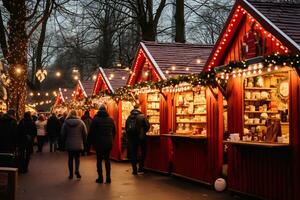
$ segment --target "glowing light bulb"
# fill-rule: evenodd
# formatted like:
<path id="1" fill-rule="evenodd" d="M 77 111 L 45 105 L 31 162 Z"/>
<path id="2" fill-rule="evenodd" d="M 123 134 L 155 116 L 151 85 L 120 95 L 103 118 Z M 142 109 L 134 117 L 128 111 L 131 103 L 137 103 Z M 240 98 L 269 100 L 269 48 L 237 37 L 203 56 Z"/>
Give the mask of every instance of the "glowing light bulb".
<path id="1" fill-rule="evenodd" d="M 97 76 L 95 75 L 93 75 L 92 79 L 95 81 L 97 78 Z"/>
<path id="2" fill-rule="evenodd" d="M 61 73 L 60 72 L 56 72 L 55 76 L 56 74 L 56 77 L 61 77 Z"/>

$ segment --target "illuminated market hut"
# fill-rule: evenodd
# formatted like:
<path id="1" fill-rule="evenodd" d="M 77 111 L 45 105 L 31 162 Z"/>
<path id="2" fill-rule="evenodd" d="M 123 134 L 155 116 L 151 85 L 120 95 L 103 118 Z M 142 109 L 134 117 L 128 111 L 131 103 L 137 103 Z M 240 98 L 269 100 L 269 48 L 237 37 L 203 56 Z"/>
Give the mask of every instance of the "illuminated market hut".
<path id="1" fill-rule="evenodd" d="M 207 71 L 216 71 L 219 83 L 228 104 L 227 115 L 228 138 L 225 142 L 228 147 L 228 181 L 230 189 L 239 192 L 274 200 L 294 200 L 299 199 L 300 163 L 300 89 L 299 66 L 300 23 L 298 19 L 300 14 L 300 4 L 291 2 L 237 0 L 222 32 L 208 60 L 206 67 Z"/>
<path id="2" fill-rule="evenodd" d="M 199 91 L 195 92 L 193 86 L 179 84 L 170 88 L 163 88 L 161 92 L 147 87 L 146 83 L 143 88 L 139 89 L 139 97 L 142 112 L 149 116 L 151 127 L 147 142 L 147 155 L 145 167 L 152 170 L 170 173 L 201 182 L 212 184 L 216 178 L 220 176 L 222 169 L 222 146 L 221 141 L 222 129 L 218 122 L 219 112 L 218 107 L 219 101 L 223 99 L 217 97 L 219 92 L 214 93 L 209 89 L 205 87 Z M 154 82 L 172 80 L 177 83 L 181 76 L 195 74 L 196 77 L 201 73 L 207 58 L 211 51 L 212 46 L 202 45 L 180 44 L 165 44 L 149 42 L 142 42 L 139 47 L 132 69 L 131 75 L 128 80 L 128 85 L 138 85 L 142 82 Z"/>
<path id="3" fill-rule="evenodd" d="M 63 114 L 64 112 L 68 112 L 69 110 L 68 104 L 72 101 L 74 95 L 73 94 L 73 88 L 59 88 L 58 91 L 53 93 L 57 96 L 56 97 L 52 110 L 52 112 L 55 112 L 59 114 Z"/>
<path id="4" fill-rule="evenodd" d="M 114 119 L 116 126 L 117 131 L 114 142 L 113 147 L 111 154 L 111 157 L 116 160 L 122 160 L 127 159 L 127 146 L 125 136 L 124 134 L 125 122 L 130 113 L 133 108 L 133 102 L 122 100 L 114 101 L 108 96 L 104 93 L 113 94 L 119 88 L 125 86 L 128 78 L 129 72 L 129 68 L 119 69 L 121 68 L 103 68 L 99 67 L 99 72 L 97 76 L 93 91 L 92 93 L 94 97 L 99 96 L 94 99 L 98 102 L 106 103 L 108 111 L 110 115 Z"/>

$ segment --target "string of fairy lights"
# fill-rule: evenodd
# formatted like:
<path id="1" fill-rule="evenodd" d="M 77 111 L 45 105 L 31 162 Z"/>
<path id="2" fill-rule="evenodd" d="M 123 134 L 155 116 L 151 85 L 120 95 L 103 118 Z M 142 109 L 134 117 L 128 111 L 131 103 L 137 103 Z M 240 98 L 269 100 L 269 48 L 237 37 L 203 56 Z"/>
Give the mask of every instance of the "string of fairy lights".
<path id="1" fill-rule="evenodd" d="M 64 102 L 64 106 L 68 106 L 74 108 L 81 108 L 86 109 L 97 108 L 93 102 L 95 102 L 104 97 L 109 97 L 116 101 L 124 100 L 133 101 L 137 99 L 139 94 L 146 93 L 160 92 L 165 93 L 174 93 L 194 90 L 195 91 L 199 91 L 207 86 L 215 88 L 219 85 L 226 84 L 230 77 L 234 78 L 239 77 L 262 74 L 262 73 L 275 71 L 282 67 L 292 67 L 300 71 L 300 57 L 298 54 L 294 55 L 283 55 L 277 53 L 259 58 L 259 62 L 254 63 L 250 60 L 238 62 L 230 62 L 226 65 L 214 68 L 214 70 L 207 71 L 203 71 L 199 74 L 181 75 L 164 80 L 161 80 L 157 82 L 150 82 L 152 81 L 143 82 L 133 85 L 129 85 L 119 88 L 113 93 L 107 90 L 102 91 L 92 97 L 83 98 L 80 103 L 74 101 L 70 102 Z"/>

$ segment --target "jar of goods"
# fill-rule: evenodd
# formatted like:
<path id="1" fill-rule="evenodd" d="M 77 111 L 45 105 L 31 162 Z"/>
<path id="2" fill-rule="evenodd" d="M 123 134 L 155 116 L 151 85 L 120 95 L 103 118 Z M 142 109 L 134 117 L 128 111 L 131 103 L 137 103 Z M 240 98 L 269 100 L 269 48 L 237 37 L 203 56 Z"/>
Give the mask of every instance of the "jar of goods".
<path id="1" fill-rule="evenodd" d="M 258 76 L 256 80 L 256 87 L 264 87 L 264 80 L 262 76 Z"/>
<path id="2" fill-rule="evenodd" d="M 253 78 L 249 78 L 248 81 L 248 85 L 246 85 L 250 88 L 252 88 L 254 86 L 253 82 L 254 82 Z"/>
<path id="3" fill-rule="evenodd" d="M 263 99 L 268 99 L 270 95 L 268 92 L 264 91 L 262 91 L 260 96 L 262 100 Z"/>
<path id="4" fill-rule="evenodd" d="M 245 91 L 245 99 L 251 99 L 251 92 L 247 91 L 246 93 Z"/>

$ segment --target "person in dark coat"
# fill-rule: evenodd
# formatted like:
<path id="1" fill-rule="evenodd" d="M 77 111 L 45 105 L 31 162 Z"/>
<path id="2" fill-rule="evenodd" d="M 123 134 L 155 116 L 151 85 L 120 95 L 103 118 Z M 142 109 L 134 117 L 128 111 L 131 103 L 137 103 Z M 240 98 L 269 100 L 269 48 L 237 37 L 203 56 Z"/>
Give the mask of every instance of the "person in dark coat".
<path id="1" fill-rule="evenodd" d="M 69 175 L 69 179 L 73 179 L 73 162 L 75 159 L 75 174 L 77 178 L 81 178 L 80 171 L 79 173 L 80 159 L 80 154 L 83 149 L 84 149 L 84 145 L 86 141 L 87 130 L 85 125 L 83 121 L 77 117 L 77 114 L 75 110 L 71 110 L 69 114 L 62 127 L 61 131 L 62 137 L 65 142 L 65 148 L 68 152 L 68 159 Z"/>
<path id="2" fill-rule="evenodd" d="M 66 120 L 68 113 L 66 112 L 64 112 L 63 115 L 59 114 L 58 117 L 58 119 L 60 123 L 60 132 L 61 132 L 62 125 L 63 125 L 65 120 Z M 63 144 L 64 142 L 62 137 L 60 133 L 59 135 L 58 136 L 58 150 L 63 151 L 64 151 L 64 144 Z"/>
<path id="3" fill-rule="evenodd" d="M 50 116 L 47 122 L 46 129 L 49 138 L 50 152 L 56 151 L 58 147 L 58 138 L 60 134 L 60 126 L 61 126 L 59 121 L 55 113 L 52 113 L 51 118 Z"/>
<path id="4" fill-rule="evenodd" d="M 89 132 L 90 124 L 91 126 L 92 119 L 88 110 L 87 111 L 86 110 L 84 114 L 81 118 L 81 119 L 85 124 L 87 128 L 88 133 Z"/>
<path id="5" fill-rule="evenodd" d="M 37 129 L 35 124 L 33 120 L 32 119 L 30 112 L 26 112 L 23 119 L 19 122 L 18 127 L 18 145 L 19 149 L 20 165 L 20 171 L 21 173 L 25 173 L 27 172 L 31 154 L 33 153 L 33 148 L 34 138 L 36 137 L 37 133 Z"/>
<path id="6" fill-rule="evenodd" d="M 106 109 L 104 105 L 102 105 L 99 110 L 98 112 L 95 116 L 91 124 L 89 133 L 88 138 L 88 144 L 93 146 L 95 148 L 97 157 L 97 165 L 98 179 L 96 179 L 97 184 L 98 183 L 103 183 L 102 166 L 102 160 L 104 159 L 105 163 L 106 175 L 106 183 L 111 183 L 111 179 L 110 172 L 111 174 L 110 157 L 110 153 L 112 148 L 114 137 L 116 133 L 116 131 L 115 124 L 113 120 L 108 114 Z"/>
<path id="7" fill-rule="evenodd" d="M 138 172 L 144 173 L 144 163 L 146 155 L 146 134 L 148 130 L 149 132 L 150 125 L 148 120 L 142 112 L 138 110 L 139 106 L 140 105 L 135 105 L 129 116 L 126 121 L 125 128 L 128 139 L 128 143 L 130 154 L 130 158 L 132 166 L 132 170 L 133 170 L 132 174 L 136 176 Z M 139 169 L 137 169 L 138 153 L 138 149 L 140 146 L 141 154 L 139 161 Z"/>
<path id="8" fill-rule="evenodd" d="M 17 142 L 17 125 L 16 114 L 14 110 L 8 110 L 8 112 L 1 117 L 0 120 L 0 130 L 1 128 L 0 135 L 0 152 L 10 153 L 14 153 L 16 152 Z"/>

